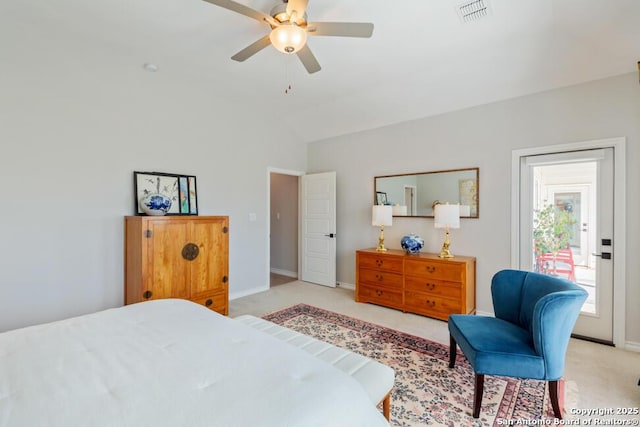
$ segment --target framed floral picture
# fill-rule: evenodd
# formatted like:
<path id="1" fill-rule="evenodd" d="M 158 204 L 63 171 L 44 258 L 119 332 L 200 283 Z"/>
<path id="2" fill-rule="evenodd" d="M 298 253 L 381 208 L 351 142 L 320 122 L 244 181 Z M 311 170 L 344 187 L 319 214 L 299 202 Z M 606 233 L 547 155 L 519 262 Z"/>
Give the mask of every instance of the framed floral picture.
<path id="1" fill-rule="evenodd" d="M 146 207 L 142 205 L 141 200 L 147 200 L 151 197 L 161 201 L 162 205 L 160 207 L 164 213 L 159 214 L 174 215 L 198 215 L 197 205 L 196 182 L 195 176 L 157 172 L 146 172 L 134 171 L 134 211 L 136 215 L 143 215 L 148 214 L 148 206 L 146 211 L 142 209 Z"/>
<path id="2" fill-rule="evenodd" d="M 198 213 L 197 197 L 196 176 L 187 176 L 188 181 L 188 185 L 189 213 L 192 215 L 197 215 Z"/>
<path id="3" fill-rule="evenodd" d="M 385 192 L 376 191 L 376 204 L 379 205 L 386 205 L 388 202 L 387 197 L 387 193 Z"/>
<path id="4" fill-rule="evenodd" d="M 461 205 L 465 205 L 470 207 L 470 217 L 478 217 L 478 208 L 477 185 L 477 181 L 474 179 L 459 179 L 459 201 Z"/>
<path id="5" fill-rule="evenodd" d="M 180 214 L 190 214 L 189 197 L 189 187 L 188 178 L 185 176 L 180 176 L 178 181 L 179 189 L 179 198 Z"/>

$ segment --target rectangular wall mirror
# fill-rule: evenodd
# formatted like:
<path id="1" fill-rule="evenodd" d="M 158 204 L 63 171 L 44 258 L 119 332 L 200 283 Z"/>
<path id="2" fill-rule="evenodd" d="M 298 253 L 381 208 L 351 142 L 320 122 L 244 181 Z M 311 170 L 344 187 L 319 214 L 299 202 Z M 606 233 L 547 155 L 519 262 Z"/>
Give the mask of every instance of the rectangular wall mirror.
<path id="1" fill-rule="evenodd" d="M 461 169 L 404 174 L 374 177 L 374 204 L 384 204 L 393 206 L 393 216 L 420 217 L 433 217 L 433 207 L 435 202 L 455 204 L 461 204 L 461 218 L 479 218 L 479 168 Z"/>

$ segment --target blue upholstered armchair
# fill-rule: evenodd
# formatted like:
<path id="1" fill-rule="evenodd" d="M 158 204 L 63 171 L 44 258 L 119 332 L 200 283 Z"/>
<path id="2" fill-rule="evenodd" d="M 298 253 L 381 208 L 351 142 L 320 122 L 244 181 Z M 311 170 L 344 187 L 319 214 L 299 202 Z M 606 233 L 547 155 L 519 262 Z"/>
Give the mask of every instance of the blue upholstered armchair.
<path id="1" fill-rule="evenodd" d="M 450 337 L 450 368 L 454 368 L 457 344 L 473 367 L 475 374 L 475 384 L 473 418 L 479 418 L 485 375 L 494 375 L 543 380 L 548 381 L 552 407 L 557 418 L 562 418 L 558 397 L 558 382 L 563 374 L 566 351 L 571 333 L 587 295 L 585 290 L 573 283 L 563 279 L 532 272 L 512 270 L 503 270 L 493 276 L 491 287 L 495 317 L 468 315 L 450 315 L 448 322 Z"/>

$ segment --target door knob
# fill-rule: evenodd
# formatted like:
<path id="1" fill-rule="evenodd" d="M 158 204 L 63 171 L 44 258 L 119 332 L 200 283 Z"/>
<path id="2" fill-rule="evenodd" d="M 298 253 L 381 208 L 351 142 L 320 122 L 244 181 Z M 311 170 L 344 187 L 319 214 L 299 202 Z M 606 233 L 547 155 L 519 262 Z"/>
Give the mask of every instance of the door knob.
<path id="1" fill-rule="evenodd" d="M 603 252 L 600 254 L 592 253 L 593 256 L 600 257 L 603 259 L 610 259 L 612 258 L 612 254 L 609 252 Z"/>

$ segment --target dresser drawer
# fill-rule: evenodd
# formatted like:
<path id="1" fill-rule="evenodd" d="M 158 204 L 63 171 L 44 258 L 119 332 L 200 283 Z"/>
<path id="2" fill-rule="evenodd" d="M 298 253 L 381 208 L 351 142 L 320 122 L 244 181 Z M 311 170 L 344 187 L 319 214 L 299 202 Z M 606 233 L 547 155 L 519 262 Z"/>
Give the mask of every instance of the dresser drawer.
<path id="1" fill-rule="evenodd" d="M 380 286 L 402 290 L 402 276 L 401 274 L 378 270 L 373 270 L 365 268 L 359 268 L 359 282 L 362 284 L 367 284 L 375 286 Z"/>
<path id="2" fill-rule="evenodd" d="M 457 299 L 461 298 L 462 292 L 462 287 L 461 283 L 443 281 L 441 280 L 421 277 L 409 276 L 405 276 L 405 290 L 409 291 L 426 293 L 437 296 L 442 296 Z"/>
<path id="3" fill-rule="evenodd" d="M 381 270 L 394 272 L 401 274 L 403 270 L 403 258 L 398 256 L 386 256 L 383 254 L 359 254 L 358 259 L 358 265 L 361 267 L 377 270 Z"/>
<path id="4" fill-rule="evenodd" d="M 216 293 L 208 296 L 204 296 L 197 298 L 193 298 L 192 301 L 198 304 L 204 305 L 204 306 L 221 314 L 226 315 L 227 309 L 227 298 L 225 293 Z"/>
<path id="5" fill-rule="evenodd" d="M 366 285 L 360 285 L 358 289 L 358 302 L 368 302 L 396 308 L 402 308 L 403 300 L 403 296 L 401 291 L 390 290 L 386 288 Z"/>
<path id="6" fill-rule="evenodd" d="M 444 320 L 448 319 L 449 314 L 461 312 L 461 307 L 460 300 L 455 300 L 418 292 L 405 292 L 405 306 L 408 310 L 416 313 L 438 318 Z"/>
<path id="7" fill-rule="evenodd" d="M 419 277 L 432 278 L 448 281 L 459 282 L 463 281 L 463 276 L 465 269 L 465 264 L 459 263 L 438 262 L 428 261 L 413 260 L 407 259 L 405 263 L 404 271 L 406 275 L 419 276 Z"/>

